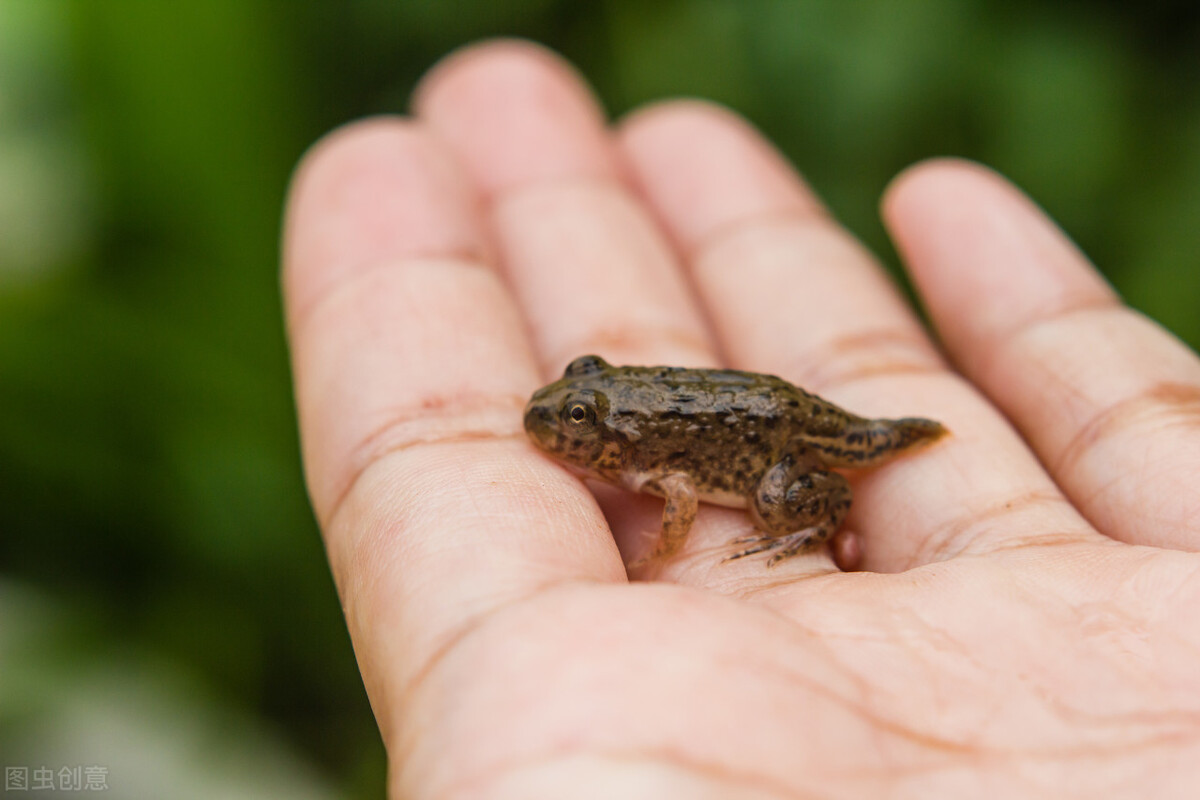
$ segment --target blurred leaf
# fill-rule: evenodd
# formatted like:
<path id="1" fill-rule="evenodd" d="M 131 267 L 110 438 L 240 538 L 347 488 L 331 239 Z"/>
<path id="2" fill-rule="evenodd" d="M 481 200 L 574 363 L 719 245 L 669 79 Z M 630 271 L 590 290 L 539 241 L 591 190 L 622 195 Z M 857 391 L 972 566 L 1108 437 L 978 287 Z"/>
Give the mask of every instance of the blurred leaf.
<path id="1" fill-rule="evenodd" d="M 621 96 L 617 105 L 623 109 L 652 100 L 681 95 L 694 96 L 741 107 L 753 103 L 755 85 L 750 73 L 744 13 L 737 6 L 721 0 L 702 0 L 647 3 L 630 0 L 610 0 L 607 7 L 616 78 Z"/>

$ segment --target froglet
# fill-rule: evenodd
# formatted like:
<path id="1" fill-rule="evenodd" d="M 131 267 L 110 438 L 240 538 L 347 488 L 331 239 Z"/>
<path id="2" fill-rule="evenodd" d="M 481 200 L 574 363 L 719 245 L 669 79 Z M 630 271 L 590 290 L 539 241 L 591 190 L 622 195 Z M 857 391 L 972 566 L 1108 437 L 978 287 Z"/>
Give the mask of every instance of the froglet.
<path id="1" fill-rule="evenodd" d="M 666 498 L 659 541 L 647 560 L 669 557 L 680 549 L 696 516 L 699 501 L 747 510 L 757 529 L 755 535 L 736 542 L 748 545 L 730 559 L 771 551 L 768 566 L 827 541 L 844 520 L 851 503 L 851 488 L 845 477 L 832 469 L 871 467 L 947 433 L 940 423 L 923 418 L 871 419 L 856 416 L 775 376 L 727 369 L 665 367 L 613 366 L 594 354 L 575 358 L 560 379 L 534 392 L 524 411 L 524 429 L 537 447 L 581 473 L 635 491 Z"/>

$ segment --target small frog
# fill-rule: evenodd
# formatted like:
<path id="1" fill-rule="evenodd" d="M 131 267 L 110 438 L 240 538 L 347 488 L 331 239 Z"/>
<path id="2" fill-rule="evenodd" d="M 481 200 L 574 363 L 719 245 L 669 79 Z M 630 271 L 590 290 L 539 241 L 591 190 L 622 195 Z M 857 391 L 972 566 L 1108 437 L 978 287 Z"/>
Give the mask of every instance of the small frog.
<path id="1" fill-rule="evenodd" d="M 699 501 L 749 510 L 758 535 L 736 541 L 748 545 L 729 560 L 773 550 L 768 567 L 826 541 L 838 529 L 851 504 L 851 490 L 846 478 L 830 469 L 874 466 L 920 444 L 932 441 L 948 432 L 940 423 L 923 418 L 864 419 L 774 376 L 734 370 L 669 367 L 612 366 L 596 355 L 578 357 L 567 367 L 562 378 L 534 392 L 524 411 L 524 429 L 537 447 L 590 477 L 666 499 L 659 542 L 647 560 L 664 558 L 678 552 L 696 516 Z"/>

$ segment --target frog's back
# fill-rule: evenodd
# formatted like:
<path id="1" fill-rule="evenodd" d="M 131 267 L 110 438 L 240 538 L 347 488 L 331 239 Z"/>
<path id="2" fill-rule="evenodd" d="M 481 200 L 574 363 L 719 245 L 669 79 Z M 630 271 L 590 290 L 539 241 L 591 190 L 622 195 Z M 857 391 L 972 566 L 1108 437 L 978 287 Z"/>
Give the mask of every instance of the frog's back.
<path id="1" fill-rule="evenodd" d="M 605 390 L 616 413 L 645 414 L 645 423 L 663 414 L 666 419 L 698 420 L 712 416 L 727 416 L 734 414 L 752 416 L 780 416 L 786 414 L 788 394 L 801 391 L 779 378 L 727 369 L 703 369 L 672 367 L 627 367 L 619 376 L 615 376 Z M 794 398 L 798 407 L 800 398 Z"/>
<path id="2" fill-rule="evenodd" d="M 610 397 L 616 396 L 621 411 L 634 412 L 640 410 L 669 418 L 697 420 L 715 418 L 731 425 L 739 422 L 777 432 L 772 438 L 790 439 L 796 436 L 840 433 L 846 423 L 860 419 L 834 405 L 776 376 L 729 369 L 704 369 L 673 367 L 627 367 L 609 390 Z"/>
<path id="3" fill-rule="evenodd" d="M 764 471 L 776 462 L 785 447 L 824 415 L 841 410 L 775 376 L 724 369 L 698 369 L 671 367 L 628 367 L 603 388 L 610 404 L 610 420 L 637 440 L 631 468 L 637 475 L 679 470 L 691 475 L 703 494 L 741 496 L 753 491 Z"/>

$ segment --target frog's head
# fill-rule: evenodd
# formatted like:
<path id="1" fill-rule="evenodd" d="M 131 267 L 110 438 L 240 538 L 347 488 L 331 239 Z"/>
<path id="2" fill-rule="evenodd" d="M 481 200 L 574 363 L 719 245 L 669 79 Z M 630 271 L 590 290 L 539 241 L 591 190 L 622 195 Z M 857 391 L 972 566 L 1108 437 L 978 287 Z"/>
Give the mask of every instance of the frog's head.
<path id="1" fill-rule="evenodd" d="M 525 431 L 534 444 L 552 456 L 589 475 L 611 479 L 620 471 L 629 438 L 614 426 L 609 418 L 610 404 L 606 389 L 610 383 L 611 366 L 598 356 L 590 355 L 577 358 L 567 367 L 562 378 L 536 391 L 527 404 L 524 414 Z"/>

